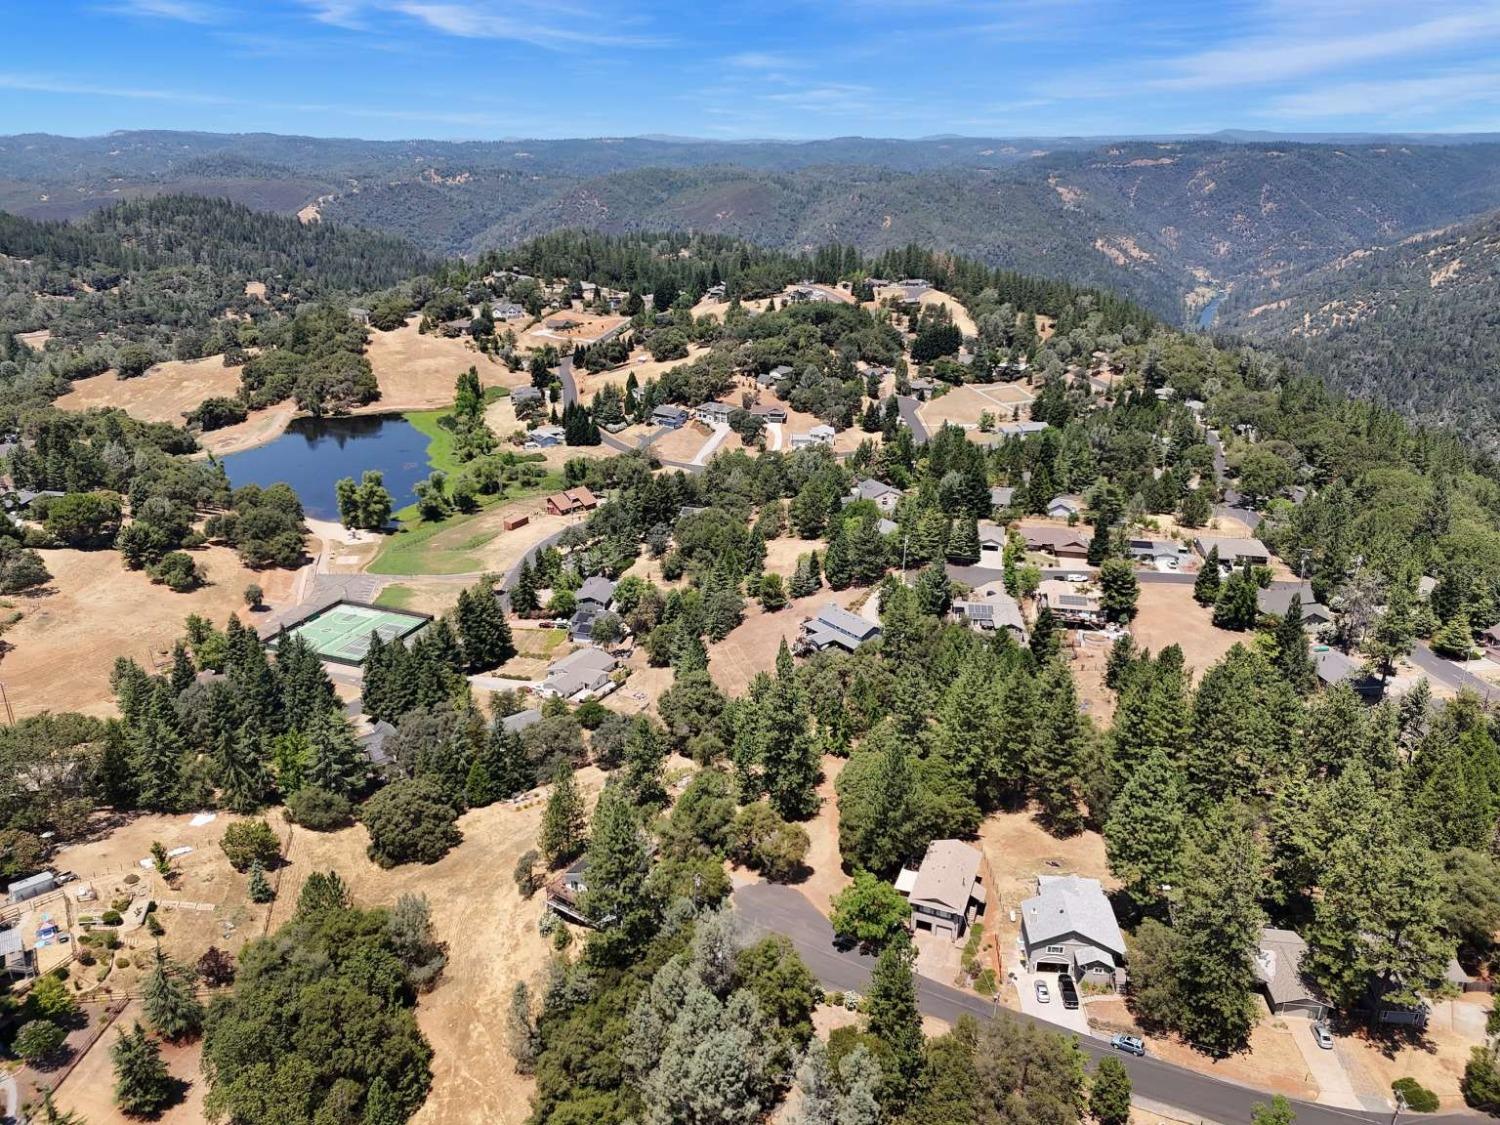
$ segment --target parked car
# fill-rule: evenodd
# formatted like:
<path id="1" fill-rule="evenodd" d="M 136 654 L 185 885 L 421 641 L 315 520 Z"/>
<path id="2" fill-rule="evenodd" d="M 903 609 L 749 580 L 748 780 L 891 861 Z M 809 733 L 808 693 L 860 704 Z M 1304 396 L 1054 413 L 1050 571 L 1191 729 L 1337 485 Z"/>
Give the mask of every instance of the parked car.
<path id="1" fill-rule="evenodd" d="M 1064 576 L 1065 581 L 1076 583 L 1085 583 L 1089 581 L 1089 576 L 1083 573 L 1075 572 L 1069 573 Z"/>
<path id="2" fill-rule="evenodd" d="M 1061 996 L 1063 1007 L 1070 1010 L 1077 1009 L 1080 1005 L 1079 995 L 1075 984 L 1070 974 L 1065 971 L 1058 974 L 1058 980 L 1059 992 Z"/>
<path id="3" fill-rule="evenodd" d="M 1110 1044 L 1113 1048 L 1141 1057 L 1145 1057 L 1146 1051 L 1144 1042 L 1136 1036 L 1124 1034 L 1116 1034 L 1111 1037 Z"/>
<path id="4" fill-rule="evenodd" d="M 61 871 L 56 874 L 55 881 L 59 885 L 68 883 L 77 880 L 76 874 L 70 871 Z"/>
<path id="5" fill-rule="evenodd" d="M 1330 1031 L 1326 1025 L 1320 1022 L 1313 1024 L 1312 1030 L 1315 1041 L 1320 1049 L 1332 1050 L 1334 1046 L 1334 1041 Z"/>
<path id="6" fill-rule="evenodd" d="M 1035 982 L 1035 995 L 1038 1003 L 1050 1003 L 1051 997 L 1047 982 L 1039 980 Z"/>

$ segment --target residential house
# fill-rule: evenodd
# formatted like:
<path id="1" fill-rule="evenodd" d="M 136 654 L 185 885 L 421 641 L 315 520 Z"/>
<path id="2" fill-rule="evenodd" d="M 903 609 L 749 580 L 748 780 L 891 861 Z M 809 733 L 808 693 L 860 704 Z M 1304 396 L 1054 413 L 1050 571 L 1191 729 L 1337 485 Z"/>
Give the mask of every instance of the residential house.
<path id="1" fill-rule="evenodd" d="M 763 388 L 773 389 L 783 380 L 793 375 L 793 369 L 787 365 L 778 365 L 767 372 L 756 376 L 756 383 Z"/>
<path id="2" fill-rule="evenodd" d="M 370 318 L 370 310 L 366 308 L 354 306 L 350 306 L 347 311 L 350 318 L 361 324 L 368 325 Z"/>
<path id="3" fill-rule="evenodd" d="M 13 524 L 19 526 L 24 518 L 32 518 L 29 510 L 37 499 L 63 496 L 64 492 L 56 490 L 36 490 L 20 489 L 5 494 L 0 500 L 0 504 Z"/>
<path id="4" fill-rule="evenodd" d="M 694 415 L 697 419 L 709 424 L 721 424 L 726 423 L 731 412 L 734 408 L 731 404 L 715 400 L 712 400 L 701 404 L 695 408 Z"/>
<path id="5" fill-rule="evenodd" d="M 588 864 L 588 855 L 583 855 L 562 873 L 549 881 L 546 886 L 545 906 L 560 916 L 575 923 L 588 926 L 592 924 L 579 908 L 580 901 L 587 888 L 586 875 Z"/>
<path id="6" fill-rule="evenodd" d="M 1385 685 L 1379 676 L 1366 672 L 1362 664 L 1336 649 L 1324 648 L 1313 653 L 1320 685 L 1327 689 L 1339 683 L 1346 683 L 1366 702 L 1378 702 L 1384 693 Z"/>
<path id="7" fill-rule="evenodd" d="M 1426 601 L 1430 598 L 1438 584 L 1438 580 L 1432 576 L 1423 575 L 1418 579 L 1417 590 L 1419 599 Z"/>
<path id="8" fill-rule="evenodd" d="M 510 302 L 501 302 L 492 305 L 492 316 L 497 321 L 506 321 L 523 318 L 527 315 L 525 310 L 521 305 Z"/>
<path id="9" fill-rule="evenodd" d="M 673 404 L 663 404 L 654 408 L 650 417 L 651 424 L 673 429 L 679 428 L 687 422 L 689 414 L 683 407 Z"/>
<path id="10" fill-rule="evenodd" d="M 981 853 L 975 848 L 958 840 L 947 839 L 931 841 L 917 870 L 903 868 L 895 882 L 896 890 L 906 896 L 912 907 L 912 929 L 945 933 L 955 940 L 962 937 L 972 913 L 982 912 L 986 901 L 986 891 L 980 875 Z"/>
<path id="11" fill-rule="evenodd" d="M 611 675 L 618 663 L 614 656 L 598 648 L 589 647 L 581 649 L 552 663 L 548 668 L 542 684 L 536 689 L 540 695 L 575 701 L 598 697 L 614 689 Z"/>
<path id="12" fill-rule="evenodd" d="M 901 291 L 901 300 L 906 303 L 917 303 L 928 292 L 933 288 L 930 282 L 924 279 L 913 278 L 899 280 L 896 285 Z"/>
<path id="13" fill-rule="evenodd" d="M 1163 564 L 1174 568 L 1186 550 L 1183 545 L 1174 540 L 1157 540 L 1141 538 L 1133 538 L 1128 541 L 1128 553 L 1134 561 L 1152 566 Z"/>
<path id="14" fill-rule="evenodd" d="M 513 406 L 520 406 L 543 401 L 543 391 L 533 386 L 521 386 L 512 389 L 509 396 Z"/>
<path id="15" fill-rule="evenodd" d="M 749 413 L 754 416 L 762 418 L 768 424 L 784 424 L 788 418 L 788 413 L 785 407 L 777 405 L 755 405 L 750 408 Z"/>
<path id="16" fill-rule="evenodd" d="M 443 322 L 440 326 L 440 330 L 443 335 L 450 338 L 470 334 L 473 322 L 471 317 L 462 317 Z"/>
<path id="17" fill-rule="evenodd" d="M 725 299 L 727 290 L 725 284 L 721 282 L 708 287 L 704 295 L 705 299 L 713 301 L 721 301 Z"/>
<path id="18" fill-rule="evenodd" d="M 1270 551 L 1260 540 L 1252 538 L 1230 538 L 1201 535 L 1194 539 L 1194 546 L 1199 555 L 1205 558 L 1216 546 L 1221 566 L 1238 566 L 1247 561 L 1254 565 L 1265 565 L 1269 563 Z"/>
<path id="19" fill-rule="evenodd" d="M 1045 526 L 1037 527 L 1022 526 L 1019 530 L 1029 550 L 1049 554 L 1060 560 L 1065 559 L 1087 560 L 1090 536 L 1086 529 Z"/>
<path id="20" fill-rule="evenodd" d="M 1126 947 L 1110 903 L 1097 880 L 1074 875 L 1037 877 L 1038 894 L 1021 903 L 1021 937 L 1026 960 L 1033 973 L 1069 973 L 1079 982 L 1119 985 L 1122 981 Z"/>
<path id="21" fill-rule="evenodd" d="M 954 602 L 953 613 L 976 631 L 985 632 L 1008 630 L 1020 643 L 1025 643 L 1027 636 L 1026 624 L 1019 604 L 1004 588 L 1003 582 L 990 582 L 975 588 L 967 600 Z"/>
<path id="22" fill-rule="evenodd" d="M 989 521 L 980 520 L 978 525 L 980 548 L 979 567 L 986 569 L 999 569 L 1003 568 L 1004 551 L 1008 538 L 1008 532 L 1005 526 Z"/>
<path id="23" fill-rule="evenodd" d="M 545 448 L 556 447 L 564 442 L 566 435 L 565 429 L 558 425 L 542 425 L 529 432 L 526 448 Z"/>
<path id="24" fill-rule="evenodd" d="M 881 512 L 888 514 L 894 511 L 904 494 L 901 490 L 877 480 L 866 478 L 856 482 L 850 494 L 850 499 L 854 501 L 863 500 L 872 501 Z"/>
<path id="25" fill-rule="evenodd" d="M 1016 490 L 1013 486 L 995 486 L 990 488 L 990 499 L 993 508 L 1008 508 L 1012 504 Z"/>
<path id="26" fill-rule="evenodd" d="M 554 332 L 568 332 L 581 328 L 583 323 L 570 317 L 559 317 L 545 322 L 545 327 Z"/>
<path id="27" fill-rule="evenodd" d="M 1484 649 L 1486 656 L 1493 660 L 1500 660 L 1500 625 L 1492 625 L 1484 630 L 1480 635 L 1480 643 Z"/>
<path id="28" fill-rule="evenodd" d="M 549 513 L 555 515 L 565 515 L 583 511 L 589 511 L 598 507 L 600 501 L 587 486 L 579 486 L 547 497 L 546 504 Z"/>
<path id="29" fill-rule="evenodd" d="M 812 617 L 803 622 L 799 646 L 800 650 L 820 652 L 830 647 L 839 647 L 851 653 L 868 641 L 878 638 L 881 632 L 879 624 L 854 614 L 832 603 L 823 607 Z"/>
<path id="30" fill-rule="evenodd" d="M 1102 602 L 1099 596 L 1085 591 L 1073 583 L 1052 579 L 1041 581 L 1037 591 L 1038 605 L 1047 607 L 1056 618 L 1069 625 L 1080 626 L 1100 626 L 1105 620 Z"/>
<path id="31" fill-rule="evenodd" d="M 540 722 L 542 718 L 541 711 L 536 708 L 529 708 L 503 718 L 501 724 L 504 731 L 508 733 L 518 733 Z"/>
<path id="32" fill-rule="evenodd" d="M 1271 1012 L 1277 1015 L 1306 1015 L 1318 1020 L 1326 1016 L 1329 1006 L 1317 988 L 1303 975 L 1302 964 L 1308 950 L 1307 942 L 1295 931 L 1264 927 L 1260 938 L 1254 969 L 1265 993 Z"/>
<path id="33" fill-rule="evenodd" d="M 909 380 L 910 395 L 924 402 L 929 400 L 943 384 L 933 379 L 925 377 L 916 377 Z"/>
<path id="34" fill-rule="evenodd" d="M 611 603 L 616 584 L 605 577 L 597 575 L 587 578 L 575 593 L 575 600 L 578 605 L 593 605 L 602 610 L 607 609 Z"/>
<path id="35" fill-rule="evenodd" d="M 386 746 L 388 740 L 396 734 L 396 727 L 383 719 L 374 723 L 369 731 L 357 738 L 357 745 L 370 764 L 378 769 L 383 770 L 390 766 L 393 760 Z"/>
<path id="36" fill-rule="evenodd" d="M 1314 630 L 1331 623 L 1333 619 L 1331 611 L 1325 606 L 1318 602 L 1310 583 L 1288 584 L 1274 585 L 1257 591 L 1257 611 L 1264 615 L 1284 617 L 1294 596 L 1299 596 L 1301 600 L 1301 612 L 1304 628 Z"/>
<path id="37" fill-rule="evenodd" d="M 1046 513 L 1049 517 L 1057 519 L 1066 519 L 1080 516 L 1083 510 L 1083 502 L 1081 497 L 1066 494 L 1054 497 L 1048 503 Z"/>
<path id="38" fill-rule="evenodd" d="M 814 445 L 820 445 L 831 446 L 837 433 L 833 427 L 825 424 L 821 424 L 811 428 L 807 434 L 793 434 L 791 438 L 791 445 L 793 449 L 805 448 Z"/>

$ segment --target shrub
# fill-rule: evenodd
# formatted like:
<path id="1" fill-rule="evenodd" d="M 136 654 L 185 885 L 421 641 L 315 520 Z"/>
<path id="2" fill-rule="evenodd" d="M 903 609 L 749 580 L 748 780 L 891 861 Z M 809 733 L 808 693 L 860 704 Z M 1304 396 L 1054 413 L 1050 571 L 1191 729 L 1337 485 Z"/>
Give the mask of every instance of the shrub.
<path id="1" fill-rule="evenodd" d="M 16 1053 L 27 1062 L 37 1063 L 53 1055 L 61 1049 L 66 1038 L 66 1031 L 56 1023 L 45 1019 L 37 1019 L 26 1023 L 19 1029 L 13 1043 Z"/>
<path id="2" fill-rule="evenodd" d="M 108 926 L 118 926 L 122 924 L 123 918 L 119 911 L 113 909 L 103 912 L 100 920 L 101 924 Z"/>
<path id="3" fill-rule="evenodd" d="M 154 913 L 147 915 L 146 922 L 146 927 L 151 936 L 156 937 L 162 936 L 166 931 Z"/>
<path id="4" fill-rule="evenodd" d="M 247 871 L 252 864 L 258 861 L 264 867 L 272 866 L 280 857 L 280 840 L 265 820 L 248 820 L 232 824 L 225 831 L 221 841 L 221 847 L 235 869 L 242 872 Z"/>
<path id="5" fill-rule="evenodd" d="M 802 826 L 785 821 L 768 804 L 758 803 L 744 807 L 737 815 L 731 830 L 731 856 L 735 861 L 760 872 L 770 881 L 783 881 L 793 876 L 802 865 L 810 845 L 808 833 Z"/>
<path id="6" fill-rule="evenodd" d="M 165 585 L 175 592 L 185 592 L 197 588 L 204 581 L 204 574 L 190 555 L 183 551 L 171 551 L 164 555 L 159 562 L 147 568 L 147 573 L 153 582 Z"/>
<path id="7" fill-rule="evenodd" d="M 385 868 L 408 862 L 432 863 L 438 860 L 463 839 L 456 825 L 457 810 L 439 785 L 427 777 L 393 781 L 376 794 L 362 807 L 361 816 L 370 834 L 369 858 Z"/>
<path id="8" fill-rule="evenodd" d="M 132 872 L 124 877 L 123 882 L 129 886 L 134 886 L 140 882 L 140 878 L 138 874 Z"/>
<path id="9" fill-rule="evenodd" d="M 541 861 L 537 849 L 530 849 L 522 854 L 518 859 L 513 872 L 514 881 L 523 898 L 529 899 L 540 888 L 541 878 L 536 865 Z"/>
<path id="10" fill-rule="evenodd" d="M 115 958 L 115 964 L 117 968 L 126 969 L 131 967 L 131 961 L 129 957 L 125 955 L 120 955 Z"/>
<path id="11" fill-rule="evenodd" d="M 599 701 L 591 699 L 579 705 L 574 714 L 575 719 L 584 730 L 595 731 L 611 713 L 608 708 L 604 707 Z"/>
<path id="12" fill-rule="evenodd" d="M 844 1003 L 844 994 L 841 990 L 825 993 L 824 1002 L 829 1005 L 836 1007 L 842 1007 Z"/>
<path id="13" fill-rule="evenodd" d="M 1392 1091 L 1404 1100 L 1407 1108 L 1415 1112 L 1429 1113 L 1437 1111 L 1439 1107 L 1439 1100 L 1436 1094 L 1424 1087 L 1415 1079 L 1409 1076 L 1400 1078 L 1392 1083 Z"/>
<path id="14" fill-rule="evenodd" d="M 350 801 L 342 795 L 314 786 L 307 786 L 296 791 L 287 800 L 287 812 L 294 823 L 314 831 L 333 831 L 346 827 L 353 822 L 353 807 Z"/>

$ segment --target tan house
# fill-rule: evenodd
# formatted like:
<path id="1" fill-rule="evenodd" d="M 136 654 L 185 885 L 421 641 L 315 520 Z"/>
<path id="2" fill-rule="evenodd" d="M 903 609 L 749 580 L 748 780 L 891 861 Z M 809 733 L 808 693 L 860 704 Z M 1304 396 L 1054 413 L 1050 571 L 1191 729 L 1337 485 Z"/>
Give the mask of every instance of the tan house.
<path id="1" fill-rule="evenodd" d="M 982 856 L 976 848 L 957 840 L 948 839 L 931 842 L 918 869 L 903 868 L 895 883 L 896 890 L 906 896 L 912 907 L 912 925 L 914 929 L 946 933 L 955 939 L 962 937 L 971 917 L 983 911 L 986 900 L 986 891 L 980 875 Z"/>

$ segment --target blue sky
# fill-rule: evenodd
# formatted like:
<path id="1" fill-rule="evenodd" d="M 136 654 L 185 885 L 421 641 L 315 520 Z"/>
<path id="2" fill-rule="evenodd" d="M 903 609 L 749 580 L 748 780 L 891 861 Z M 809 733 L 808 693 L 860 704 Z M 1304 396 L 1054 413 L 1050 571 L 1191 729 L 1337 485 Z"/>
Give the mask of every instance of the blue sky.
<path id="1" fill-rule="evenodd" d="M 469 138 L 608 136 L 662 133 L 718 138 L 864 136 L 1122 134 L 1254 129 L 1297 131 L 1500 131 L 1500 0 L 1021 0 L 744 0 L 649 3 L 603 0 L 3 0 L 7 46 L 0 58 L 0 133 L 43 131 L 83 136 L 130 128 L 268 131 L 326 136 Z"/>

